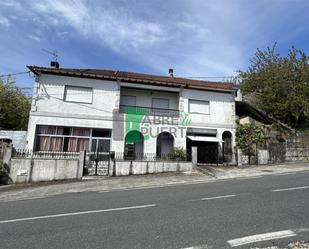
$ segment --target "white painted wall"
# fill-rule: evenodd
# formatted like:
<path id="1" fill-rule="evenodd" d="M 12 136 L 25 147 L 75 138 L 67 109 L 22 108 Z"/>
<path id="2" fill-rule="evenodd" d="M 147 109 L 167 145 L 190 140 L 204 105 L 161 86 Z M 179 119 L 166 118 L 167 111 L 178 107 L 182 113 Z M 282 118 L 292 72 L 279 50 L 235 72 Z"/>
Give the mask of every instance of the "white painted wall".
<path id="1" fill-rule="evenodd" d="M 131 166 L 131 161 L 116 161 L 115 166 L 114 164 L 115 172 L 116 176 L 123 176 L 128 175 L 131 173 L 132 175 L 147 174 L 157 173 L 170 172 L 177 172 L 192 171 L 192 163 L 190 162 L 176 162 L 154 161 L 133 161 Z"/>
<path id="2" fill-rule="evenodd" d="M 63 116 L 67 114 L 73 114 L 82 116 L 85 115 L 109 117 L 112 117 L 112 112 L 115 107 L 117 98 L 119 94 L 119 88 L 117 82 L 82 78 L 57 76 L 53 75 L 42 75 L 39 77 L 38 94 L 38 99 L 36 102 L 36 113 L 55 113 Z M 65 85 L 88 87 L 93 88 L 93 103 L 89 104 L 82 103 L 68 102 L 63 102 Z"/>
<path id="3" fill-rule="evenodd" d="M 83 170 L 82 160 L 78 159 L 43 159 L 37 158 L 33 159 L 29 158 L 12 158 L 10 168 L 10 178 L 13 183 L 21 183 L 32 182 L 49 181 L 70 179 L 81 179 Z"/>
<path id="4" fill-rule="evenodd" d="M 205 101 L 209 101 L 210 109 L 210 114 L 196 114 L 190 113 L 190 117 L 192 126 L 204 126 L 234 128 L 235 126 L 235 120 L 236 122 L 234 95 L 231 93 L 227 93 L 211 92 L 195 90 L 188 89 L 184 89 L 182 93 L 183 107 L 183 111 L 189 113 L 189 99 L 192 99 Z"/>
<path id="5" fill-rule="evenodd" d="M 36 91 L 34 92 L 28 127 L 27 144 L 27 148 L 33 149 L 35 136 L 35 129 L 37 124 L 46 125 L 51 125 L 98 128 L 107 128 L 112 129 L 113 111 L 116 107 L 118 110 L 119 96 L 119 84 L 116 82 L 72 77 L 68 77 L 52 75 L 47 75 L 43 74 L 38 77 L 36 84 Z M 70 102 L 63 101 L 65 85 L 88 87 L 93 88 L 93 102 L 90 104 Z"/>
<path id="6" fill-rule="evenodd" d="M 27 140 L 27 131 L 22 131 L 4 130 L 0 130 L 0 139 L 11 139 L 12 141 L 13 147 L 16 149 L 24 149 L 26 148 Z"/>

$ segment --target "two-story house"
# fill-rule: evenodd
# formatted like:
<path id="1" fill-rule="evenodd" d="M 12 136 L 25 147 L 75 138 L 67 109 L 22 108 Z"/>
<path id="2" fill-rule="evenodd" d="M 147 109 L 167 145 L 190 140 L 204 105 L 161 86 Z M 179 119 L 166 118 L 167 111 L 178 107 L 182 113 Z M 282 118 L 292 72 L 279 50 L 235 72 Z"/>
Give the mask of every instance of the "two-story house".
<path id="1" fill-rule="evenodd" d="M 197 148 L 197 159 L 199 163 L 215 163 L 219 157 L 220 161 L 230 162 L 234 161 L 233 152 L 236 123 L 235 122 L 235 99 L 236 85 L 229 83 L 203 81 L 175 77 L 171 69 L 168 76 L 162 76 L 128 72 L 106 70 L 27 66 L 35 75 L 35 84 L 29 121 L 27 143 L 27 148 L 37 151 L 113 151 L 125 155 L 129 153 L 155 154 L 159 157 L 165 155 L 175 147 L 181 147 L 190 153 L 193 146 Z"/>

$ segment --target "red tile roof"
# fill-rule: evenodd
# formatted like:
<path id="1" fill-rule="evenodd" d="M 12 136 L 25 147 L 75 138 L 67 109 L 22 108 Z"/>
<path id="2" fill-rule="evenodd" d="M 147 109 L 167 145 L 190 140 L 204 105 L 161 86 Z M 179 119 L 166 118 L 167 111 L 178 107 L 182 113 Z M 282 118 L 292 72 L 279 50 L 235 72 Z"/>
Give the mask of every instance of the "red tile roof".
<path id="1" fill-rule="evenodd" d="M 118 71 L 110 70 L 88 69 L 57 68 L 45 67 L 31 66 L 27 66 L 33 73 L 38 74 L 50 74 L 67 76 L 74 77 L 78 77 L 111 80 L 116 81 L 118 80 L 131 83 L 156 85 L 176 87 L 180 87 L 205 90 L 222 91 L 234 92 L 237 88 L 237 85 L 232 83 L 224 82 L 218 82 L 197 80 L 175 77 L 154 75 L 138 73 L 130 72 Z"/>

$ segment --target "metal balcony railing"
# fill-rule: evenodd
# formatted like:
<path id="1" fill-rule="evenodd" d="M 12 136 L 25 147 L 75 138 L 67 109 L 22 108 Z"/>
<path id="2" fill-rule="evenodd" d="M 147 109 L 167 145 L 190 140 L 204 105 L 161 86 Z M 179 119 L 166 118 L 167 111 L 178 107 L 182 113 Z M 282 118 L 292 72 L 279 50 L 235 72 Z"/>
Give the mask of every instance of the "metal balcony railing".
<path id="1" fill-rule="evenodd" d="M 153 115 L 158 115 L 175 116 L 179 116 L 179 110 L 173 109 L 154 108 L 150 107 L 134 106 L 124 105 L 120 105 L 119 108 L 119 112 L 122 113 L 135 114 L 146 115 L 144 114 Z"/>

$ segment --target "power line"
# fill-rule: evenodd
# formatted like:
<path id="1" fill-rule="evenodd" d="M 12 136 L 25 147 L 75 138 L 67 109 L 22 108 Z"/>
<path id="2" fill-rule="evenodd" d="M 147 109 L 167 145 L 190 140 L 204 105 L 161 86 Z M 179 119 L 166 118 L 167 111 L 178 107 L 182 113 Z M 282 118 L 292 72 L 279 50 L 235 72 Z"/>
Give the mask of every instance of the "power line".
<path id="1" fill-rule="evenodd" d="M 13 73 L 2 75 L 0 75 L 0 77 L 5 77 L 17 75 L 26 74 L 30 73 L 30 71 L 25 71 L 21 72 Z"/>
<path id="2" fill-rule="evenodd" d="M 238 76 L 234 76 L 230 75 L 228 76 L 175 76 L 175 78 L 193 79 L 200 79 L 215 78 L 213 79 L 220 78 L 234 78 Z M 0 77 L 5 77 L 17 75 L 26 74 L 30 73 L 32 71 L 22 71 L 24 72 L 11 73 L 0 75 Z"/>
<path id="3" fill-rule="evenodd" d="M 238 76 L 181 76 L 178 78 L 193 79 L 202 79 L 206 78 L 204 79 L 211 78 L 234 78 Z"/>

